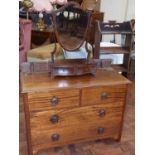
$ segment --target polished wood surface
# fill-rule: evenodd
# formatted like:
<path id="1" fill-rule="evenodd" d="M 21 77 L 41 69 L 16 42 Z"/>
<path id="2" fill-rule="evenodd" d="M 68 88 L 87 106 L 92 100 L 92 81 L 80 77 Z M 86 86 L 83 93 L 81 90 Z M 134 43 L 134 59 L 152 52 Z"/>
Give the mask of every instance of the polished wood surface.
<path id="1" fill-rule="evenodd" d="M 42 133 L 41 134 L 36 132 L 37 133 L 32 134 L 33 140 L 32 138 L 32 143 L 34 146 L 34 152 L 36 152 L 39 150 L 45 149 L 53 147 L 65 145 L 67 144 L 93 140 L 98 139 L 102 139 L 107 137 L 114 138 L 115 136 L 116 140 L 118 136 L 117 136 L 120 129 L 120 124 L 113 122 L 106 124 L 102 125 L 98 123 L 92 124 L 88 124 L 87 122 L 87 125 L 83 124 L 82 126 L 74 126 L 74 130 L 73 128 L 61 128 L 54 130 L 45 131 Z M 59 133 L 60 139 L 57 141 L 52 141 L 51 139 L 51 135 L 58 133 Z M 104 129 L 104 134 L 98 134 L 98 132 L 97 131 L 99 127 L 103 127 Z"/>
<path id="2" fill-rule="evenodd" d="M 110 70 L 102 69 L 98 69 L 96 74 L 95 76 L 91 75 L 86 75 L 78 77 L 59 77 L 51 78 L 51 77 L 48 73 L 42 74 L 27 74 L 21 73 L 21 85 L 22 85 L 21 89 L 22 93 L 34 92 L 47 91 L 58 89 L 78 88 L 84 87 L 101 86 L 115 85 L 124 84 L 129 84 L 130 82 L 129 80 L 115 72 Z"/>
<path id="3" fill-rule="evenodd" d="M 95 75 L 96 73 L 97 67 L 99 62 L 95 61 L 95 60 L 77 59 L 68 59 L 61 61 L 58 60 L 54 61 L 54 62 L 51 66 L 51 76 L 55 77 L 56 76 L 79 76 L 89 74 Z"/>
<path id="4" fill-rule="evenodd" d="M 114 104 L 118 102 L 120 102 L 121 105 L 125 104 L 124 103 L 126 92 L 126 87 L 127 89 L 126 85 L 118 85 L 116 86 L 107 86 L 99 87 L 83 88 L 82 91 L 82 104 L 85 105 L 102 104 L 106 104 L 110 102 L 112 102 Z"/>
<path id="5" fill-rule="evenodd" d="M 126 100 L 127 86 L 130 82 L 130 81 L 115 72 L 108 70 L 98 69 L 96 76 L 89 75 L 85 76 L 75 77 L 66 77 L 64 78 L 60 77 L 52 78 L 46 74 L 27 74 L 21 73 L 21 83 L 22 91 L 24 98 L 25 113 L 26 119 L 28 145 L 29 155 L 36 154 L 40 151 L 46 149 L 53 147 L 57 147 L 63 145 L 82 142 L 87 141 L 98 139 L 108 138 L 112 138 L 116 140 L 120 140 L 123 124 L 123 119 Z M 54 102 L 54 106 L 50 103 Z"/>
<path id="6" fill-rule="evenodd" d="M 80 127 L 81 125 L 89 123 L 91 124 L 95 122 L 101 123 L 102 124 L 110 121 L 114 121 L 119 122 L 122 115 L 122 113 L 123 107 L 122 107 L 120 102 L 116 102 L 116 103 L 114 106 L 112 102 L 111 103 L 104 105 L 105 104 L 91 106 L 87 106 L 78 108 L 70 108 L 66 109 L 52 110 L 36 112 L 32 112 L 30 113 L 31 121 L 31 130 L 34 134 L 37 132 L 43 132 L 46 130 L 50 130 L 54 129 L 55 130 L 59 128 L 64 128 L 64 129 L 69 126 L 73 128 L 74 128 L 75 125 Z M 54 116 L 58 116 L 58 120 L 57 122 L 51 121 L 51 118 Z M 104 110 L 104 115 L 103 113 Z"/>
<path id="7" fill-rule="evenodd" d="M 30 73 L 34 74 L 39 73 L 50 73 L 52 77 L 59 76 L 77 76 L 90 74 L 95 75 L 97 70 L 97 68 L 106 68 L 111 66 L 111 59 L 102 59 L 104 60 L 97 59 L 93 59 L 85 61 L 87 60 L 85 59 L 68 59 L 66 60 L 56 60 L 53 62 L 30 62 L 24 63 L 20 65 L 20 69 L 22 73 Z"/>
<path id="8" fill-rule="evenodd" d="M 34 148 L 33 153 L 37 153 L 39 149 L 40 150 L 41 150 L 53 147 L 61 146 L 65 144 L 71 144 L 76 142 L 76 143 L 98 139 L 108 138 L 107 137 L 118 139 L 116 138 L 119 136 L 117 136 L 120 129 L 120 124 L 119 124 L 114 121 L 115 122 L 109 122 L 106 124 L 102 125 L 97 123 L 93 124 L 89 124 L 80 126 L 74 126 L 74 128 L 67 127 L 67 128 L 59 128 L 56 130 L 52 130 L 46 131 L 41 134 L 39 133 L 35 133 L 32 141 L 33 147 Z M 60 136 L 58 141 L 52 141 L 51 139 L 51 135 L 58 133 L 59 133 L 59 137 Z M 99 128 L 102 127 L 104 128 L 104 134 L 98 134 L 98 128 Z M 33 134 L 32 135 L 33 137 Z"/>
<path id="9" fill-rule="evenodd" d="M 127 98 L 127 102 L 125 110 L 124 122 L 122 135 L 121 140 L 121 142 L 118 142 L 113 139 L 106 139 L 98 141 L 94 140 L 95 141 L 90 141 L 79 143 L 72 145 L 65 145 L 58 148 L 55 148 L 45 149 L 39 152 L 37 155 L 66 155 L 64 154 L 71 155 L 83 155 L 81 154 L 88 155 L 104 155 L 102 154 L 111 155 L 134 155 L 135 153 L 135 113 L 134 108 L 135 110 L 134 101 L 134 84 L 130 84 L 129 87 Z M 21 95 L 20 94 L 19 109 L 20 113 L 19 114 L 19 119 L 20 117 L 19 124 L 19 150 L 19 154 L 22 155 L 28 155 L 27 150 L 26 138 L 25 127 L 25 119 L 23 109 L 23 103 Z"/>
<path id="10" fill-rule="evenodd" d="M 30 111 L 38 111 L 47 110 L 56 109 L 65 108 L 74 107 L 79 105 L 79 93 L 80 93 L 78 89 L 69 89 L 67 90 L 61 90 L 55 91 L 43 92 L 29 93 L 28 96 L 29 107 Z M 52 105 L 52 101 L 51 101 L 54 97 L 58 99 L 58 103 L 56 105 Z"/>
<path id="11" fill-rule="evenodd" d="M 33 150 L 32 149 L 31 137 L 31 133 L 30 118 L 29 108 L 27 94 L 22 94 L 24 106 L 25 119 L 26 125 L 25 124 L 26 129 L 26 133 L 27 143 L 27 149 L 29 153 L 29 155 L 32 155 Z"/>

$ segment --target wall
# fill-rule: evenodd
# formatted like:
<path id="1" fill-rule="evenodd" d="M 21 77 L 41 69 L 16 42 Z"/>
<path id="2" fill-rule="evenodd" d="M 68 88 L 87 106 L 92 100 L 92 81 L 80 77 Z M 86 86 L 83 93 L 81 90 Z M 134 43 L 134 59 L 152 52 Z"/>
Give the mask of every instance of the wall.
<path id="1" fill-rule="evenodd" d="M 128 0 L 128 4 L 126 16 L 126 20 L 136 19 L 135 18 L 135 0 Z"/>
<path id="2" fill-rule="evenodd" d="M 100 11 L 105 12 L 105 16 L 104 21 L 107 22 L 109 20 L 116 20 L 117 22 L 121 22 L 127 20 L 131 20 L 129 19 L 135 18 L 135 0 L 101 0 Z"/>
<path id="3" fill-rule="evenodd" d="M 135 0 L 101 0 L 100 5 L 100 11 L 103 12 L 104 12 L 104 22 L 108 22 L 110 20 L 116 20 L 117 22 L 121 22 L 133 19 L 135 19 Z M 109 59 L 110 58 L 114 59 L 112 60 L 118 62 L 120 62 L 119 63 L 123 61 L 123 55 L 119 54 L 114 54 L 116 55 L 107 55 Z M 113 40 L 114 35 L 106 35 L 102 36 L 102 41 L 108 42 Z M 121 44 L 121 35 L 115 35 L 116 39 L 116 44 Z M 103 56 L 106 58 L 107 58 L 107 57 Z"/>
<path id="4" fill-rule="evenodd" d="M 135 0 L 101 0 L 100 5 L 100 11 L 104 12 L 104 22 L 108 22 L 110 20 L 116 20 L 117 22 L 121 22 L 133 19 L 135 18 Z M 108 42 L 113 40 L 113 35 L 107 35 L 103 37 L 102 36 L 102 40 L 107 41 L 108 41 Z M 121 38 L 120 34 L 119 37 L 117 34 L 116 38 L 116 42 L 119 44 L 121 44 Z"/>

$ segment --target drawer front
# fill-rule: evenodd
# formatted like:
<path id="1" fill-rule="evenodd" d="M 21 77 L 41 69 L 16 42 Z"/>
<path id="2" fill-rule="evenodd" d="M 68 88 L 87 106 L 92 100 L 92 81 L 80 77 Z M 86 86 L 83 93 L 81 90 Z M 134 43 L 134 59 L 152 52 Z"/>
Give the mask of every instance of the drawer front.
<path id="1" fill-rule="evenodd" d="M 126 85 L 120 85 L 118 86 L 109 86 L 99 87 L 83 88 L 82 91 L 82 105 L 92 105 L 96 104 L 109 103 L 113 102 L 114 104 L 119 102 L 119 104 L 120 102 L 122 106 L 126 97 L 126 87 L 127 89 Z"/>
<path id="2" fill-rule="evenodd" d="M 60 128 L 56 130 L 55 129 L 49 130 L 47 130 L 43 132 L 36 132 L 32 133 L 32 143 L 34 150 L 34 152 L 36 152 L 41 149 L 45 149 L 47 148 L 54 147 L 66 144 L 71 144 L 80 142 L 85 141 L 98 139 L 107 138 L 118 138 L 120 130 L 120 123 L 111 121 L 107 122 L 109 123 L 101 123 L 87 124 L 76 125 L 72 128 L 68 127 L 64 128 Z"/>
<path id="3" fill-rule="evenodd" d="M 107 104 L 109 105 L 97 105 L 84 107 L 71 109 L 55 110 L 45 111 L 41 112 L 31 113 L 30 117 L 31 117 L 30 121 L 31 125 L 31 131 L 35 133 L 37 131 L 42 131 L 56 129 L 61 128 L 65 128 L 69 126 L 74 128 L 74 125 L 78 125 L 80 126 L 84 124 L 98 122 L 105 123 L 112 120 L 116 122 L 118 122 L 121 120 L 122 116 L 123 107 L 112 107 L 112 103 Z"/>
<path id="4" fill-rule="evenodd" d="M 69 89 L 65 90 L 60 90 L 47 92 L 31 93 L 28 94 L 29 110 L 32 111 L 40 111 L 53 109 L 57 109 L 70 107 L 74 107 L 79 106 L 79 89 L 72 89 L 68 90 Z"/>

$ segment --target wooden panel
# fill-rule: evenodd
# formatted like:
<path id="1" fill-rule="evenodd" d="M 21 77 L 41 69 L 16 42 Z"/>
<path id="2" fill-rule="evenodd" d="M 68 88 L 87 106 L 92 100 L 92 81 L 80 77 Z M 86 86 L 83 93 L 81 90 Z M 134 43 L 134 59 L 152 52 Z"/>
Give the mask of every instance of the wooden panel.
<path id="1" fill-rule="evenodd" d="M 22 94 L 24 106 L 24 110 L 26 125 L 25 124 L 26 130 L 27 147 L 28 151 L 30 155 L 31 155 L 32 149 L 33 151 L 31 140 L 31 133 L 30 120 L 30 116 L 28 103 L 28 99 L 27 94 Z"/>
<path id="2" fill-rule="evenodd" d="M 37 132 L 32 134 L 32 138 L 33 152 L 37 152 L 38 150 L 45 149 L 52 147 L 60 146 L 65 144 L 71 144 L 84 141 L 99 139 L 106 138 L 117 138 L 120 128 L 120 123 L 114 121 L 110 121 L 106 124 L 97 123 L 91 124 L 81 124 L 80 126 L 78 125 L 73 128 L 68 127 L 66 128 L 60 128 L 56 130 L 50 130 L 42 132 Z M 59 140 L 57 141 L 52 141 L 51 136 L 54 134 L 58 134 L 59 136 Z M 104 129 L 104 133 L 102 134 L 98 134 L 98 128 L 100 128 L 103 127 Z"/>
<path id="3" fill-rule="evenodd" d="M 100 54 L 129 54 L 129 50 L 128 50 L 124 47 L 100 47 Z"/>
<path id="4" fill-rule="evenodd" d="M 129 80 L 115 72 L 110 70 L 98 69 L 97 68 L 97 72 L 95 76 L 91 75 L 82 76 L 72 77 L 58 77 L 52 78 L 48 75 L 50 74 L 27 74 L 21 73 L 20 79 L 21 81 L 21 89 L 22 93 L 26 92 L 30 93 L 31 92 L 47 91 L 54 90 L 58 91 L 59 89 L 63 89 L 65 90 L 71 88 L 79 88 L 97 86 L 105 86 L 112 85 L 127 84 L 131 83 Z"/>
<path id="5" fill-rule="evenodd" d="M 104 14 L 105 13 L 96 11 L 92 13 L 91 20 L 90 30 L 88 32 L 88 36 L 87 34 L 88 40 L 88 42 L 92 44 L 94 44 L 95 40 L 94 42 L 95 36 L 95 26 L 96 20 L 100 20 L 98 21 L 103 22 L 104 20 Z"/>
<path id="6" fill-rule="evenodd" d="M 117 106 L 113 107 L 112 108 L 112 103 L 110 103 L 106 105 L 97 105 L 85 107 L 70 109 L 55 110 L 39 112 L 35 113 L 31 113 L 31 130 L 34 134 L 35 133 L 38 131 L 52 130 L 54 129 L 70 127 L 70 128 L 74 128 L 74 125 L 81 126 L 81 124 L 84 124 L 98 122 L 104 123 L 109 121 L 113 121 L 118 122 L 121 120 L 122 116 L 123 107 L 118 107 L 118 106 L 120 103 L 116 104 Z M 52 116 L 56 116 L 54 115 L 58 116 L 58 122 L 56 123 L 52 123 L 50 120 Z M 103 109 L 105 114 L 103 116 Z"/>
<path id="7" fill-rule="evenodd" d="M 75 107 L 79 105 L 79 89 L 69 89 L 67 90 L 61 90 L 57 91 L 43 92 L 29 93 L 28 96 L 29 107 L 30 111 L 37 111 L 44 110 L 55 109 L 71 107 Z M 52 98 L 56 98 L 58 101 L 58 103 L 54 105 L 53 106 L 52 101 L 51 103 Z"/>
<path id="8" fill-rule="evenodd" d="M 117 104 L 117 102 L 121 102 L 121 105 L 125 104 L 124 103 L 125 98 L 126 94 L 126 85 L 119 85 L 117 86 L 112 86 L 96 87 L 86 88 L 82 89 L 82 105 L 88 105 L 99 104 L 113 102 L 115 104 Z M 102 97 L 102 95 L 105 95 L 103 94 L 107 94 L 107 97 Z"/>
<path id="9" fill-rule="evenodd" d="M 89 75 L 77 77 L 60 77 L 52 78 L 47 74 L 21 74 L 21 85 L 22 93 L 26 93 L 24 103 L 25 109 L 25 115 L 29 117 L 27 117 L 27 133 L 28 137 L 29 149 L 29 154 L 34 154 L 43 149 L 69 144 L 98 139 L 107 138 L 113 138 L 119 140 L 121 136 L 121 131 L 123 123 L 123 117 L 125 102 L 125 98 L 127 89 L 127 85 L 131 82 L 117 73 L 109 70 L 101 70 L 97 70 L 96 76 L 91 76 Z M 56 106 L 51 106 L 51 97 L 57 97 L 59 102 Z M 54 124 L 50 121 L 51 116 L 58 115 L 59 119 L 58 123 Z M 52 141 L 51 136 L 54 134 L 59 134 L 60 138 L 58 141 Z M 98 128 L 104 128 L 104 134 L 98 134 Z M 103 117 L 99 116 L 99 111 L 105 110 L 105 114 Z M 108 94 L 107 98 L 101 97 L 104 92 Z M 33 150 L 31 152 L 31 145 Z"/>

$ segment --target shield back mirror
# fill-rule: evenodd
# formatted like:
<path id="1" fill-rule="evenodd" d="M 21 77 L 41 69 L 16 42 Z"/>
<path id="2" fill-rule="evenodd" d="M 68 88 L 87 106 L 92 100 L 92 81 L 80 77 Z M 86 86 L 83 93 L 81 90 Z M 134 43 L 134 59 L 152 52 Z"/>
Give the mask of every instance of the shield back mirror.
<path id="1" fill-rule="evenodd" d="M 66 5 L 53 12 L 52 16 L 53 20 L 54 29 L 58 43 L 61 45 L 64 50 L 70 51 L 74 51 L 80 48 L 84 42 L 86 38 L 87 31 L 89 23 L 90 15 L 88 12 L 84 11 L 81 9 L 79 4 L 74 2 L 71 2 Z"/>

